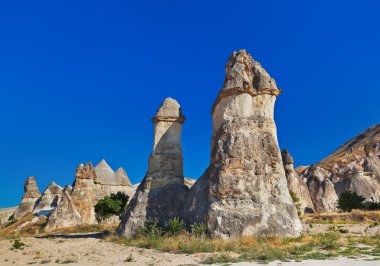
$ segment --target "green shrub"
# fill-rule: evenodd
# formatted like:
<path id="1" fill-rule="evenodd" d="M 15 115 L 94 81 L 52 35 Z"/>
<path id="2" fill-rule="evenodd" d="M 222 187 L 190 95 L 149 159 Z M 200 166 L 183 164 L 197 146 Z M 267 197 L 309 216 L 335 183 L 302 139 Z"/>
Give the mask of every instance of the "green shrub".
<path id="1" fill-rule="evenodd" d="M 156 239 L 161 237 L 162 235 L 163 237 L 163 232 L 164 232 L 163 228 L 159 225 L 159 220 L 156 218 L 155 218 L 150 221 L 149 221 L 147 225 L 148 237 L 152 239 Z"/>
<path id="2" fill-rule="evenodd" d="M 9 221 L 11 225 L 12 224 L 16 221 L 16 219 L 14 215 L 13 213 L 8 219 L 8 223 Z"/>
<path id="3" fill-rule="evenodd" d="M 377 202 L 373 200 L 374 201 L 368 201 L 363 203 L 363 209 L 372 211 L 375 210 L 380 210 L 380 202 Z"/>
<path id="4" fill-rule="evenodd" d="M 354 209 L 361 209 L 364 207 L 363 203 L 365 199 L 365 198 L 359 195 L 355 192 L 350 191 L 346 191 L 339 196 L 338 203 L 338 208 L 342 210 L 343 211 L 350 212 Z"/>
<path id="5" fill-rule="evenodd" d="M 12 249 L 11 247 L 12 250 L 17 249 L 23 249 L 23 245 L 24 246 L 26 245 L 22 242 L 21 241 L 20 239 L 15 239 L 12 245 Z"/>
<path id="6" fill-rule="evenodd" d="M 129 198 L 129 197 L 122 192 L 119 192 L 115 194 L 111 194 L 111 196 L 106 196 L 98 202 L 95 206 L 95 213 L 97 221 L 100 222 L 115 215 L 122 219 L 126 209 Z"/>
<path id="7" fill-rule="evenodd" d="M 193 223 L 191 226 L 191 232 L 194 236 L 199 237 L 201 237 L 205 235 L 207 229 L 207 225 L 203 223 Z"/>
<path id="8" fill-rule="evenodd" d="M 301 212 L 301 205 L 300 200 L 297 196 L 293 191 L 289 191 L 293 201 L 296 207 L 298 216 L 300 217 L 302 213 Z"/>
<path id="9" fill-rule="evenodd" d="M 168 224 L 166 228 L 167 234 L 170 236 L 176 236 L 185 231 L 185 223 L 181 218 L 177 217 L 174 218 L 169 220 Z"/>

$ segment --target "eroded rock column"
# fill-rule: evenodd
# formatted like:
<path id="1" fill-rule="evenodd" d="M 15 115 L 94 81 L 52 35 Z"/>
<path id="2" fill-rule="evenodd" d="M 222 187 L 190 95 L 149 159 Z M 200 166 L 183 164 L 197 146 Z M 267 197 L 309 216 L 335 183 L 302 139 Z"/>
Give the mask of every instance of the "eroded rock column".
<path id="1" fill-rule="evenodd" d="M 38 203 L 39 199 L 41 198 L 41 194 L 39 191 L 36 181 L 35 177 L 28 177 L 26 181 L 25 180 L 24 190 L 24 194 L 22 198 L 22 200 L 19 206 L 16 210 L 14 216 L 17 219 L 22 217 L 23 216 L 28 213 L 32 213 L 32 212 L 34 208 Z"/>
<path id="2" fill-rule="evenodd" d="M 313 213 L 315 212 L 314 208 L 309 192 L 308 188 L 305 182 L 296 172 L 294 168 L 294 159 L 285 148 L 281 153 L 287 181 L 289 191 L 293 192 L 297 197 L 300 201 L 300 211 L 302 214 L 307 213 Z"/>
<path id="3" fill-rule="evenodd" d="M 126 214 L 118 229 L 118 233 L 127 237 L 131 237 L 135 235 L 138 229 L 144 227 L 148 221 L 156 218 L 164 226 L 170 219 L 181 215 L 185 199 L 188 189 L 184 184 L 182 147 L 181 142 L 182 124 L 185 118 L 177 101 L 171 98 L 166 98 L 152 120 L 154 124 L 154 141 L 153 150 L 149 158 L 148 169 L 147 173 L 129 204 Z"/>
<path id="4" fill-rule="evenodd" d="M 207 223 L 210 236 L 226 238 L 245 235 L 262 235 L 266 236 L 281 235 L 298 235 L 302 227 L 294 204 L 287 188 L 287 183 L 277 139 L 277 132 L 274 120 L 274 107 L 276 98 L 281 92 L 277 87 L 275 82 L 262 67 L 259 63 L 254 61 L 243 49 L 234 53 L 229 59 L 226 66 L 226 76 L 224 84 L 213 107 L 212 114 L 213 124 L 211 162 L 208 172 L 209 176 L 209 207 L 207 215 Z"/>

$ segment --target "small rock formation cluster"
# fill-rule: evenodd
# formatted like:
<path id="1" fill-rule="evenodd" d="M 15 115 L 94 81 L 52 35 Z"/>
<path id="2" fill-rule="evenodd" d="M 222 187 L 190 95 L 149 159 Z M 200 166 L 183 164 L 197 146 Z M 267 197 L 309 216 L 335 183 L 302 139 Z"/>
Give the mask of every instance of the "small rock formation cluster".
<path id="1" fill-rule="evenodd" d="M 133 193 L 133 188 L 129 179 L 125 171 L 121 168 L 114 172 L 104 159 L 99 164 L 93 167 L 91 162 L 79 165 L 75 174 L 75 180 L 73 188 L 65 187 L 62 199 L 58 205 L 51 214 L 45 228 L 46 231 L 53 230 L 59 228 L 75 226 L 83 224 L 96 224 L 96 222 L 94 207 L 98 201 L 104 197 L 113 193 L 122 192 L 131 197 Z"/>
<path id="2" fill-rule="evenodd" d="M 37 216 L 47 216 L 48 220 L 45 229 L 47 231 L 60 228 L 74 226 L 82 224 L 97 224 L 95 216 L 94 207 L 99 200 L 108 195 L 119 192 L 123 192 L 130 197 L 134 194 L 134 189 L 124 169 L 120 168 L 114 172 L 104 159 L 98 164 L 94 168 L 90 162 L 79 165 L 75 173 L 75 181 L 73 187 L 67 185 L 64 189 L 53 182 L 49 184 L 42 194 L 39 192 L 35 177 L 30 177 L 26 180 L 24 188 L 25 193 L 19 206 L 12 212 L 11 209 L 2 209 L 0 212 L 2 219 L 1 225 L 8 222 L 8 218 L 13 214 L 16 220 L 31 212 Z"/>
<path id="3" fill-rule="evenodd" d="M 201 178 L 188 190 L 184 185 L 182 165 L 182 155 L 180 139 L 183 117 L 178 103 L 171 99 L 166 99 L 154 118 L 155 132 L 153 152 L 149 160 L 149 169 L 132 200 L 125 216 L 118 229 L 118 233 L 130 238 L 153 217 L 165 224 L 171 217 L 182 216 L 187 223 L 200 222 L 206 223 L 211 236 L 226 238 L 244 235 L 298 235 L 302 227 L 294 204 L 287 188 L 286 177 L 278 145 L 276 129 L 273 116 L 276 97 L 280 92 L 275 82 L 268 73 L 243 50 L 233 54 L 228 61 L 226 68 L 226 79 L 212 110 L 213 128 L 210 165 Z"/>
<path id="4" fill-rule="evenodd" d="M 304 180 L 298 175 L 294 168 L 294 159 L 285 148 L 282 152 L 282 160 L 284 165 L 287 181 L 289 191 L 293 192 L 300 201 L 300 209 L 301 213 L 311 213 L 315 212 L 314 206 L 309 193 L 308 187 Z"/>
<path id="5" fill-rule="evenodd" d="M 131 201 L 125 216 L 118 229 L 119 234 L 129 237 L 135 235 L 138 229 L 144 227 L 146 223 L 156 218 L 160 221 L 164 223 L 175 217 L 180 216 L 184 205 L 188 188 L 185 184 L 185 180 L 183 174 L 183 161 L 181 140 L 182 128 L 182 124 L 185 118 L 177 101 L 171 98 L 166 98 L 152 120 L 154 124 L 154 141 L 153 150 L 150 156 L 148 166 L 148 170 L 144 178 Z"/>
<path id="6" fill-rule="evenodd" d="M 316 212 L 332 212 L 337 210 L 337 202 L 339 195 L 346 191 L 354 191 L 359 195 L 365 197 L 367 201 L 380 201 L 380 123 L 364 131 L 343 145 L 335 152 L 320 162 L 305 168 L 300 171 L 301 178 L 305 180 Z"/>

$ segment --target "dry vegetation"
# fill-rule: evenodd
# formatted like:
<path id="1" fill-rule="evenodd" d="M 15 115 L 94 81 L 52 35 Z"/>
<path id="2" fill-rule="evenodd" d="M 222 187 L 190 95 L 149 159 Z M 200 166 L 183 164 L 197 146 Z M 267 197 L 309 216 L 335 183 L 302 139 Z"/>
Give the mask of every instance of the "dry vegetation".
<path id="1" fill-rule="evenodd" d="M 299 261 L 309 259 L 326 259 L 330 257 L 368 255 L 380 258 L 380 236 L 355 236 L 345 235 L 334 232 L 311 235 L 306 235 L 296 238 L 264 238 L 244 237 L 228 240 L 201 238 L 197 238 L 187 234 L 183 234 L 175 237 L 166 237 L 154 238 L 147 236 L 140 236 L 134 239 L 128 240 L 114 236 L 109 236 L 104 239 L 112 242 L 129 246 L 135 246 L 167 252 L 192 254 L 197 253 L 214 253 L 202 262 L 207 264 L 218 263 L 222 263 L 246 261 L 254 261 L 264 263 L 271 261 L 278 260 L 284 261 L 291 260 Z"/>
<path id="2" fill-rule="evenodd" d="M 303 220 L 307 223 L 319 223 L 326 224 L 324 223 L 339 224 L 348 224 L 369 223 L 367 224 L 376 223 L 380 223 L 380 211 L 370 211 L 356 210 L 352 210 L 352 212 L 333 213 L 315 214 L 307 214 L 303 216 Z"/>

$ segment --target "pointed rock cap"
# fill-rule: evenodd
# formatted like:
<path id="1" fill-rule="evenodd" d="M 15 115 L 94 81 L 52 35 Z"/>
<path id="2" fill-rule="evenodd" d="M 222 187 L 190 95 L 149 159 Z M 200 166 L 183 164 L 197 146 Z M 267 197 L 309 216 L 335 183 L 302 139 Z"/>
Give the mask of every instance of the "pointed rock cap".
<path id="1" fill-rule="evenodd" d="M 40 194 L 36 181 L 36 179 L 33 175 L 32 177 L 28 177 L 26 181 L 25 180 L 24 191 L 23 199 L 26 198 L 37 198 L 41 197 L 41 192 Z"/>
<path id="2" fill-rule="evenodd" d="M 125 170 L 122 167 L 118 168 L 115 172 L 115 176 L 116 174 L 117 179 L 120 183 L 122 185 L 132 186 L 132 184 Z"/>
<path id="3" fill-rule="evenodd" d="M 96 178 L 96 182 L 100 184 L 111 185 L 115 183 L 115 176 L 114 172 L 104 159 L 102 159 L 94 168 Z"/>
<path id="4" fill-rule="evenodd" d="M 229 58 L 225 68 L 226 74 L 224 84 L 213 107 L 213 110 L 222 98 L 237 94 L 247 93 L 252 95 L 253 97 L 262 94 L 268 94 L 278 96 L 282 91 L 277 87 L 276 83 L 259 63 L 253 60 L 252 56 L 243 49 L 237 52 L 235 51 Z"/>
<path id="5" fill-rule="evenodd" d="M 163 102 L 161 106 L 158 110 L 156 114 L 151 120 L 155 123 L 159 121 L 178 122 L 182 124 L 184 122 L 185 118 L 185 117 L 182 113 L 181 108 L 179 104 L 175 99 L 171 98 L 166 98 Z"/>
<path id="6" fill-rule="evenodd" d="M 59 195 L 63 193 L 63 188 L 58 185 L 55 182 L 51 182 L 47 187 L 43 193 L 44 195 L 47 194 L 54 194 Z"/>
<path id="7" fill-rule="evenodd" d="M 72 187 L 70 185 L 66 185 L 64 189 L 63 188 L 63 192 L 66 192 L 71 193 L 72 189 Z"/>
<path id="8" fill-rule="evenodd" d="M 294 164 L 294 160 L 292 156 L 290 154 L 286 149 L 283 149 L 281 153 L 284 166 L 285 165 L 292 165 Z"/>

